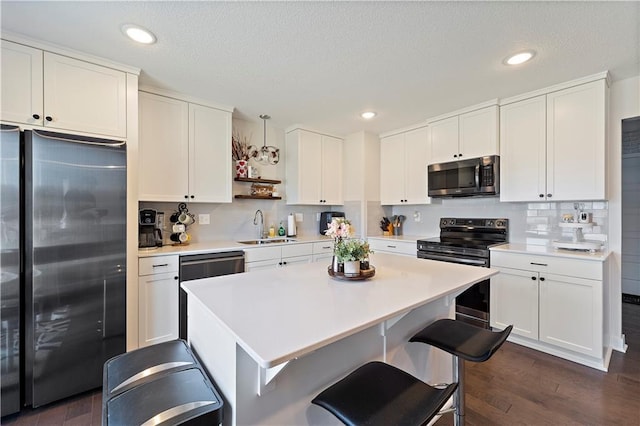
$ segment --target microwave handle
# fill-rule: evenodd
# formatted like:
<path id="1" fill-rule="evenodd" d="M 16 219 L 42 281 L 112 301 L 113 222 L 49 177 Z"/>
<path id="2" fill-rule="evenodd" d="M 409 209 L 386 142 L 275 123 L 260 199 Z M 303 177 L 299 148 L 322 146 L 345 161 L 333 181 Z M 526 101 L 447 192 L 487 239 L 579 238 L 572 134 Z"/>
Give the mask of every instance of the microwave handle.
<path id="1" fill-rule="evenodd" d="M 476 164 L 475 169 L 475 185 L 477 190 L 480 190 L 480 164 Z"/>

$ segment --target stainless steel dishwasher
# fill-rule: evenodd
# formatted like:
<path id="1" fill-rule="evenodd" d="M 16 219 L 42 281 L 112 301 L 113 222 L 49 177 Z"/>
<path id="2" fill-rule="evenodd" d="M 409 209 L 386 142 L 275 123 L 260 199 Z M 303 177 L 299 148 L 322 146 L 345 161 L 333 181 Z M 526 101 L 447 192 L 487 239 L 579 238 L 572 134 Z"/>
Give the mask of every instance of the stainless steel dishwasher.
<path id="1" fill-rule="evenodd" d="M 228 252 L 223 252 L 180 256 L 179 279 L 181 283 L 187 281 L 226 275 L 244 272 L 244 251 L 230 251 Z M 187 339 L 187 295 L 185 291 L 180 288 L 179 307 L 179 335 L 181 339 Z"/>

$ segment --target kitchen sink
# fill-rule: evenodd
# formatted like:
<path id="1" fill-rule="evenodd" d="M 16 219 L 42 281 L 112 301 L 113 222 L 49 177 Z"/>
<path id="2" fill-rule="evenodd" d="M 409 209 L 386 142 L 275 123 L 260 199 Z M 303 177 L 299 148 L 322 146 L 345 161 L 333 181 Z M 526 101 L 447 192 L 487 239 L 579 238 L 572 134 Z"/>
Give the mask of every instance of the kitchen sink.
<path id="1" fill-rule="evenodd" d="M 276 238 L 260 239 L 246 240 L 242 241 L 238 241 L 238 243 L 242 244 L 253 245 L 258 245 L 278 243 L 285 243 L 294 242 L 297 240 L 290 238 L 286 238 L 282 237 L 284 238 Z"/>

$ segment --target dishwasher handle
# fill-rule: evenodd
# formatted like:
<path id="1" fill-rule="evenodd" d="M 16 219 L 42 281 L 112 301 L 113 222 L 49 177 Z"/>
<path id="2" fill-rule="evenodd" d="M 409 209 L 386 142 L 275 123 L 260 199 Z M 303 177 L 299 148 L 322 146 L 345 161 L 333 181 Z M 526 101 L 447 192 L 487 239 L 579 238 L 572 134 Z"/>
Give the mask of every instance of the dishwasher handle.
<path id="1" fill-rule="evenodd" d="M 193 265 L 205 262 L 211 262 L 229 260 L 235 260 L 244 259 L 244 251 L 232 251 L 230 252 L 226 252 L 212 253 L 180 256 L 180 265 L 183 266 Z"/>

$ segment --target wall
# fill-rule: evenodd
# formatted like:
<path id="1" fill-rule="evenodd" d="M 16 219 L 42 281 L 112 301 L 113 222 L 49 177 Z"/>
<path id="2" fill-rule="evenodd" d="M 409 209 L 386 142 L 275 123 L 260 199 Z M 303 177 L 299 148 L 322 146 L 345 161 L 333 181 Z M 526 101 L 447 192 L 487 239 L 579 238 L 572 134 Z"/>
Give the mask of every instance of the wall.
<path id="1" fill-rule="evenodd" d="M 627 295 L 640 296 L 640 118 L 632 121 L 628 121 L 623 129 L 622 140 L 622 225 L 623 230 L 621 267 L 622 281 L 622 292 Z"/>

